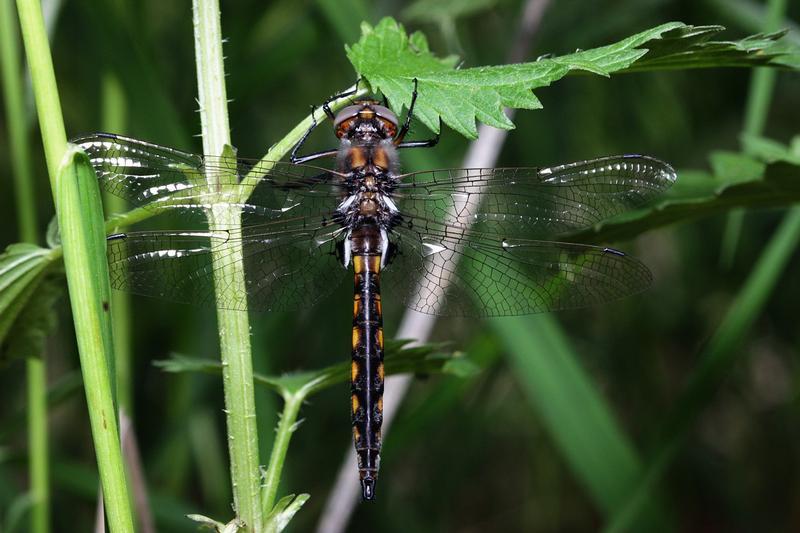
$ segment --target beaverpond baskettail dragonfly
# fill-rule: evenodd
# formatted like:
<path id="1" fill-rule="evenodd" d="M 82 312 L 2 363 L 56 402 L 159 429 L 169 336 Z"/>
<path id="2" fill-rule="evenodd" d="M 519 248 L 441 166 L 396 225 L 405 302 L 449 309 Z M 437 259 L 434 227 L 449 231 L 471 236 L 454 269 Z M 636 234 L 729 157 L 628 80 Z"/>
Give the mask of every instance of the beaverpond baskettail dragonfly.
<path id="1" fill-rule="evenodd" d="M 293 150 L 291 162 L 268 162 L 229 157 L 205 157 L 113 134 L 95 134 L 74 140 L 89 156 L 103 188 L 139 207 L 188 215 L 199 222 L 232 205 L 241 212 L 241 230 L 231 231 L 219 223 L 171 231 L 137 231 L 108 236 L 108 254 L 112 286 L 139 294 L 183 302 L 221 306 L 229 309 L 286 310 L 309 306 L 331 293 L 352 268 L 354 283 L 350 411 L 364 500 L 374 499 L 379 463 L 384 389 L 382 296 L 397 298 L 416 312 L 444 315 L 489 316 L 512 315 L 582 307 L 613 300 L 645 289 L 651 282 L 651 273 L 641 262 L 615 249 L 562 242 L 558 238 L 650 201 L 675 182 L 676 174 L 668 164 L 644 155 L 613 156 L 548 167 L 445 169 L 400 173 L 398 163 L 399 149 L 435 145 L 438 139 L 406 141 L 416 99 L 416 82 L 412 101 L 403 124 L 386 105 L 370 99 L 357 100 L 334 115 L 327 104 L 323 106 L 341 143 L 337 148 L 304 156 L 297 154 L 316 122 Z M 238 284 L 213 279 L 228 260 L 244 262 L 246 294 Z M 325 157 L 336 159 L 332 169 L 307 163 Z M 212 250 L 227 246 L 233 253 L 218 254 L 212 262 Z"/>

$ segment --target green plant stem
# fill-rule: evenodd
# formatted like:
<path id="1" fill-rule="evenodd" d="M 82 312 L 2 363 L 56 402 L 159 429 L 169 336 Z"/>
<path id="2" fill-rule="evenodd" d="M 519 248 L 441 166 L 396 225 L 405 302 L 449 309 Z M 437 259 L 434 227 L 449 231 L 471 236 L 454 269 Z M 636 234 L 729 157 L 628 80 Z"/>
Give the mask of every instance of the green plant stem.
<path id="1" fill-rule="evenodd" d="M 132 362 L 131 306 L 129 293 L 122 291 L 112 291 L 111 298 L 111 305 L 114 336 L 114 346 L 118 406 L 133 419 Z M 126 102 L 122 86 L 118 78 L 113 73 L 107 73 L 103 76 L 102 85 L 102 126 L 105 131 L 114 132 L 121 132 L 125 130 L 126 121 Z M 126 201 L 120 197 L 106 192 L 103 199 L 108 213 L 123 213 L 127 207 Z M 119 227 L 115 231 L 124 231 L 126 227 Z"/>
<path id="2" fill-rule="evenodd" d="M 743 136 L 757 136 L 763 133 L 773 93 L 777 72 L 773 68 L 761 67 L 754 69 L 750 81 L 749 91 L 746 106 Z M 745 210 L 738 209 L 733 211 L 728 215 L 723 235 L 720 262 L 724 268 L 729 269 L 733 262 L 744 222 Z M 767 13 L 761 32 L 770 32 L 778 30 L 786 12 L 787 0 L 768 0 Z"/>
<path id="3" fill-rule="evenodd" d="M 10 150 L 10 162 L 13 168 L 14 188 L 20 237 L 22 241 L 34 243 L 38 240 L 37 222 L 37 213 L 33 183 L 33 178 L 26 120 L 23 83 L 21 74 L 20 55 L 17 26 L 14 20 L 13 6 L 10 1 L 5 0 L 0 3 L 0 61 L 2 65 L 3 94 L 8 127 Z"/>
<path id="4" fill-rule="evenodd" d="M 31 169 L 30 146 L 28 140 L 23 87 L 20 64 L 19 35 L 14 18 L 13 3 L 9 0 L 0 0 L 0 61 L 2 65 L 3 90 L 10 146 L 11 163 L 13 171 L 17 218 L 20 238 L 24 242 L 36 243 L 37 239 L 36 206 L 34 199 L 33 174 Z M 43 354 L 29 354 L 26 364 L 27 416 L 30 493 L 31 497 L 30 530 L 34 533 L 47 533 L 50 529 L 50 503 L 47 410 L 47 369 Z"/>
<path id="5" fill-rule="evenodd" d="M 260 480 L 257 431 L 249 319 L 247 312 L 232 311 L 218 306 L 217 315 L 220 340 L 220 352 L 223 368 L 223 380 L 234 505 L 238 520 L 243 522 L 246 531 L 259 532 L 263 529 L 260 508 Z M 196 63 L 204 155 L 220 156 L 231 146 L 225 84 L 219 6 L 217 0 L 193 0 Z M 224 289 L 246 296 L 242 248 L 237 239 L 241 232 L 239 208 L 229 204 L 212 207 L 208 212 L 209 227 L 212 231 L 219 226 L 227 228 L 231 235 L 229 242 L 218 246 L 212 251 L 212 260 L 215 266 L 215 288 L 218 294 Z M 209 182 L 209 187 L 218 191 L 223 178 L 216 178 L 218 182 Z"/>
<path id="6" fill-rule="evenodd" d="M 31 520 L 31 532 L 36 533 L 47 533 L 50 529 L 50 501 L 48 445 L 47 408 L 47 368 L 43 357 L 29 356 L 26 362 L 28 440 L 30 491 L 32 497 Z"/>
<path id="7" fill-rule="evenodd" d="M 264 484 L 262 496 L 262 508 L 264 513 L 268 514 L 275 503 L 281 475 L 291 437 L 297 426 L 297 419 L 299 412 L 306 395 L 297 393 L 295 394 L 284 394 L 284 407 L 280 417 L 268 465 L 264 477 Z"/>
<path id="8" fill-rule="evenodd" d="M 53 196 L 57 198 L 55 191 L 57 175 L 67 144 L 67 140 L 48 40 L 40 4 L 35 0 L 17 0 L 18 12 L 33 89 L 36 105 Z"/>
<path id="9" fill-rule="evenodd" d="M 100 301 L 91 297 L 109 293 L 107 269 L 105 261 L 105 240 L 90 205 L 86 205 L 87 192 L 96 191 L 96 182 L 79 183 L 92 175 L 77 170 L 74 152 L 62 169 L 67 142 L 50 50 L 40 4 L 34 0 L 18 0 L 17 5 L 41 131 L 52 191 L 63 239 L 65 264 L 93 437 L 109 526 L 112 532 L 126 532 L 134 530 L 121 451 L 110 369 L 113 364 L 110 325 L 100 307 Z"/>

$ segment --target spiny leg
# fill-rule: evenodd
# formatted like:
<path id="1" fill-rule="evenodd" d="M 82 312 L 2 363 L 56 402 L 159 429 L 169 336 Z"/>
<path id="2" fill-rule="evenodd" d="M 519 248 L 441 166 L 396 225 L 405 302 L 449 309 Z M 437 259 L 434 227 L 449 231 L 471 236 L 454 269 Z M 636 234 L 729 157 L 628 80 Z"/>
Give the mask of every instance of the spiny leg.
<path id="1" fill-rule="evenodd" d="M 335 156 L 339 150 L 336 149 L 326 150 L 298 157 L 297 153 L 304 144 L 312 132 L 319 124 L 315 116 L 316 107 L 312 105 L 311 108 L 312 124 L 293 148 L 290 155 L 290 160 L 293 164 L 297 164 L 324 157 L 328 157 Z M 359 84 L 361 80 L 360 77 L 356 82 L 354 89 L 340 93 L 330 97 L 323 102 L 322 107 L 327 116 L 333 121 L 335 117 L 330 107 L 330 103 L 336 100 L 350 96 L 357 93 Z"/>
<path id="2" fill-rule="evenodd" d="M 418 81 L 415 77 L 413 81 L 414 86 L 410 105 L 406 116 L 406 120 L 394 139 L 394 144 L 398 146 L 401 144 L 406 134 L 408 133 L 413 115 L 413 112 L 418 94 Z"/>
<path id="3" fill-rule="evenodd" d="M 426 140 L 410 141 L 402 142 L 396 145 L 397 149 L 404 148 L 429 148 L 433 147 L 437 145 L 440 139 L 442 127 L 442 122 L 440 117 L 439 122 L 439 133 L 435 133 L 435 137 Z"/>
<path id="4" fill-rule="evenodd" d="M 397 148 L 429 148 L 437 145 L 441 134 L 437 133 L 435 137 L 431 139 L 418 141 L 412 141 L 402 142 L 409 130 L 413 115 L 415 105 L 418 95 L 418 79 L 414 77 L 414 87 L 411 100 L 405 122 L 394 139 L 393 142 Z M 440 132 L 441 130 L 441 117 L 440 119 Z"/>

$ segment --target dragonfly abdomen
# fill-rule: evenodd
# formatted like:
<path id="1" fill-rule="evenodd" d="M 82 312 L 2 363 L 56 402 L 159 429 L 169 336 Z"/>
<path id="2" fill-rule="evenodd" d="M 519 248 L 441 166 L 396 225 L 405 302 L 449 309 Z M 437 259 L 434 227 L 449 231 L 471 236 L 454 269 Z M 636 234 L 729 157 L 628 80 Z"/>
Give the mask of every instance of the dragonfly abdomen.
<path id="1" fill-rule="evenodd" d="M 354 442 L 357 455 L 363 498 L 368 501 L 374 498 L 380 458 L 384 379 L 384 348 L 380 286 L 381 260 L 380 229 L 376 226 L 363 226 L 354 230 L 351 236 L 352 258 L 354 269 L 354 295 L 351 372 L 351 412 Z"/>

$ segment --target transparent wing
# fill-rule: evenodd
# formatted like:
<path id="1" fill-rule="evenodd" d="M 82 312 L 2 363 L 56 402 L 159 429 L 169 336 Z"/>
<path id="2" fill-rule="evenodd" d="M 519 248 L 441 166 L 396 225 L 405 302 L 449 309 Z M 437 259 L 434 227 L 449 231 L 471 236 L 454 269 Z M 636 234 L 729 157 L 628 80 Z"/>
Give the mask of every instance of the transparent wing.
<path id="1" fill-rule="evenodd" d="M 244 228 L 241 236 L 228 231 L 167 231 L 135 232 L 109 237 L 108 254 L 112 287 L 135 293 L 179 302 L 241 310 L 245 309 L 275 311 L 295 309 L 315 303 L 333 291 L 347 273 L 336 257 L 336 241 L 343 237 L 342 230 L 320 222 L 315 227 L 306 220 L 277 221 Z M 225 267 L 241 257 L 245 268 L 245 292 L 241 291 L 239 281 L 224 274 Z M 216 262 L 212 260 L 212 248 L 220 250 Z"/>
<path id="2" fill-rule="evenodd" d="M 230 157 L 205 157 L 113 134 L 94 134 L 89 136 L 76 138 L 72 142 L 81 146 L 88 155 L 103 188 L 113 194 L 128 200 L 133 206 L 162 211 L 168 209 L 190 215 L 202 214 L 214 204 L 239 205 L 245 222 L 288 217 L 324 215 L 333 211 L 342 192 L 339 177 L 328 169 L 306 165 L 242 159 Z M 209 185 L 210 180 L 221 185 L 212 189 Z"/>
<path id="3" fill-rule="evenodd" d="M 382 279 L 387 293 L 401 297 L 406 306 L 423 313 L 451 316 L 505 316 L 583 307 L 610 301 L 647 289 L 652 280 L 651 272 L 639 261 L 614 249 L 548 241 L 500 238 L 495 235 L 420 221 L 411 229 L 401 226 L 394 229 L 393 238 L 398 248 Z M 408 281 L 419 278 L 418 285 Z"/>
<path id="4" fill-rule="evenodd" d="M 623 155 L 606 157 L 546 168 L 500 168 L 450 169 L 417 172 L 401 176 L 396 193 L 401 212 L 409 217 L 433 220 L 464 229 L 473 226 L 476 231 L 507 237 L 542 239 L 570 233 L 590 226 L 602 220 L 647 203 L 666 189 L 676 180 L 676 173 L 669 164 L 650 157 L 638 155 Z"/>

